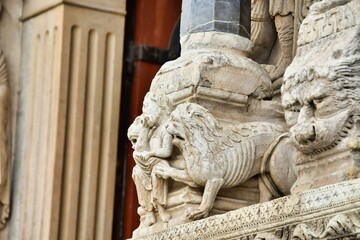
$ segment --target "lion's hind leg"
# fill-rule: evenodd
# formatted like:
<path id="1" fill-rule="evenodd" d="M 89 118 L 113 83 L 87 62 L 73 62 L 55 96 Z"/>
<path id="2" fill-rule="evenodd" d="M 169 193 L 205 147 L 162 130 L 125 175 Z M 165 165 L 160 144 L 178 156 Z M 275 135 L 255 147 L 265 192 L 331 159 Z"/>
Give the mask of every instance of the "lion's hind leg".
<path id="1" fill-rule="evenodd" d="M 206 182 L 201 204 L 198 208 L 189 208 L 186 212 L 186 217 L 190 219 L 196 220 L 204 218 L 208 216 L 210 211 L 212 208 L 218 192 L 223 185 L 225 180 L 221 179 L 211 179 Z"/>

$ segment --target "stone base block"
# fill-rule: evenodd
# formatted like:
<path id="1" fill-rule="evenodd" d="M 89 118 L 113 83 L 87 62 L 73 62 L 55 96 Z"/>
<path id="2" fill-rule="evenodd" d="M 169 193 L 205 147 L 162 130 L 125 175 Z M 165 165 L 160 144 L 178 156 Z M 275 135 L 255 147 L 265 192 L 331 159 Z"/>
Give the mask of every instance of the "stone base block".
<path id="1" fill-rule="evenodd" d="M 168 194 L 167 204 L 165 210 L 169 217 L 170 218 L 168 222 L 164 222 L 161 218 L 157 210 L 153 215 L 156 221 L 153 225 L 147 227 L 144 223 L 149 219 L 151 213 L 143 211 L 139 208 L 140 222 L 140 227 L 133 232 L 133 237 L 138 237 L 143 236 L 151 232 L 158 232 L 168 228 L 192 222 L 193 221 L 186 217 L 186 211 L 190 208 L 196 208 L 200 205 L 202 198 L 203 188 L 193 188 L 181 183 L 170 181 L 170 189 L 174 189 Z M 259 189 L 257 176 L 249 180 L 240 186 L 228 189 L 224 189 L 220 190 L 209 216 L 214 216 L 219 214 L 223 214 L 230 211 L 255 204 L 259 202 Z"/>
<path id="2" fill-rule="evenodd" d="M 223 214 L 169 228 L 160 232 L 137 238 L 146 240 L 155 239 L 224 239 L 338 239 L 360 239 L 360 179 L 356 179 L 307 191 L 305 192 L 288 196 L 271 201 L 246 207 Z"/>
<path id="3" fill-rule="evenodd" d="M 297 193 L 302 192 L 308 189 L 318 188 L 327 185 L 358 178 L 360 177 L 360 160 L 356 157 L 348 150 L 343 150 L 347 148 L 346 147 L 347 140 L 341 142 L 339 146 L 336 148 L 326 152 L 322 155 L 306 156 L 302 159 L 299 159 L 304 162 L 299 162 L 297 166 L 296 166 L 298 178 L 291 190 L 292 193 Z M 341 151 L 337 149 L 343 149 Z"/>

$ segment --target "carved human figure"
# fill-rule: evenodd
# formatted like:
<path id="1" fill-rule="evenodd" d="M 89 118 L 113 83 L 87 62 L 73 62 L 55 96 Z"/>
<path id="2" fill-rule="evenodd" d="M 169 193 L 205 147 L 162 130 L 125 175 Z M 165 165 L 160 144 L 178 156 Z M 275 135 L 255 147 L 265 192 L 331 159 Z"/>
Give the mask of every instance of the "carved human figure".
<path id="1" fill-rule="evenodd" d="M 218 192 L 222 188 L 230 188 L 238 185 L 258 174 L 264 175 L 260 178 L 263 188 L 263 196 L 260 196 L 260 201 L 265 201 L 271 199 L 270 195 L 277 197 L 283 193 L 288 192 L 295 180 L 295 176 L 291 161 L 296 158 L 293 153 L 294 147 L 287 148 L 283 155 L 274 153 L 277 146 L 282 144 L 287 145 L 286 141 L 282 142 L 283 130 L 280 126 L 264 122 L 246 123 L 236 125 L 219 123 L 204 107 L 194 103 L 182 103 L 171 113 L 171 119 L 166 128 L 173 137 L 173 144 L 179 148 L 183 155 L 186 168 L 183 170 L 168 166 L 159 167 L 154 171 L 157 176 L 165 178 L 170 178 L 193 187 L 205 187 L 199 208 L 189 208 L 186 212 L 186 217 L 194 220 L 207 217 L 213 205 Z M 278 164 L 282 165 L 281 173 L 276 172 L 280 169 L 273 166 Z M 267 173 L 276 177 L 269 181 L 269 176 L 265 176 Z M 278 180 L 282 182 L 279 189 L 277 184 Z M 269 194 L 264 193 L 266 187 Z M 270 186 L 274 181 L 274 185 Z"/>
<path id="2" fill-rule="evenodd" d="M 10 98 L 10 94 L 9 87 L 8 78 L 5 60 L 5 57 L 2 51 L 0 51 L 0 229 L 4 228 L 8 219 L 10 210 L 10 172 L 11 164 L 10 166 L 9 145 L 9 130 Z"/>
<path id="3" fill-rule="evenodd" d="M 160 217 L 162 221 L 167 222 L 170 217 L 164 210 L 166 202 L 168 188 L 167 183 L 164 179 L 156 177 L 153 173 L 154 169 L 160 166 L 167 166 L 170 164 L 165 159 L 170 157 L 172 152 L 172 136 L 165 131 L 164 124 L 164 119 L 167 113 L 166 107 L 161 107 L 156 101 L 152 93 L 148 93 L 144 99 L 143 114 L 136 118 L 134 122 L 130 127 L 128 131 L 128 137 L 132 143 L 134 151 L 133 155 L 136 165 L 133 170 L 132 176 L 136 185 L 140 207 L 138 211 L 140 215 L 145 215 L 145 220 L 141 223 L 146 226 L 150 226 L 156 222 L 155 211 L 156 209 L 159 213 Z"/>
<path id="4" fill-rule="evenodd" d="M 255 46 L 252 58 L 259 63 L 266 64 L 270 64 L 275 66 L 268 65 L 265 67 L 268 71 L 272 80 L 275 81 L 282 77 L 286 69 L 293 59 L 294 47 L 296 44 L 298 27 L 306 15 L 309 7 L 315 0 L 252 0 L 252 17 L 251 40 L 253 41 Z M 279 53 L 277 54 L 271 53 L 275 50 L 276 35 L 279 43 Z M 277 62 L 272 59 L 270 59 L 272 54 L 274 56 L 279 55 Z M 275 84 L 275 88 L 279 87 L 281 83 L 281 79 Z"/>
<path id="5" fill-rule="evenodd" d="M 275 25 L 277 32 L 280 48 L 280 57 L 278 61 L 274 70 L 270 72 L 271 79 L 277 79 L 283 75 L 287 66 L 292 62 L 293 45 L 294 25 L 294 18 L 293 14 L 295 10 L 295 0 L 270 0 L 269 10 L 270 14 L 274 19 Z"/>
<path id="6" fill-rule="evenodd" d="M 251 0 L 251 39 L 254 45 L 254 49 L 251 56 L 255 61 L 261 64 L 267 64 L 271 54 L 274 45 L 276 40 L 276 29 L 272 17 L 269 12 L 269 0 Z"/>

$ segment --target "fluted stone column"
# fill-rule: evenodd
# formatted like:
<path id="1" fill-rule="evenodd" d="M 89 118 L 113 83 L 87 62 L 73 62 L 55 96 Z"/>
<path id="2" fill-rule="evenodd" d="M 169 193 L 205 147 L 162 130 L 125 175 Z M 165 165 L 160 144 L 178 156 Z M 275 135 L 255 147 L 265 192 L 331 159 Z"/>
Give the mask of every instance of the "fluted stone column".
<path id="1" fill-rule="evenodd" d="M 29 0 L 24 2 L 22 20 L 23 29 L 22 40 L 19 115 L 17 127 L 15 189 L 13 198 L 15 203 L 10 224 L 10 233 L 11 239 L 25 240 L 30 239 L 44 240 L 53 239 L 111 239 L 114 198 L 118 127 L 120 103 L 121 74 L 125 13 L 125 0 L 53 0 L 45 1 Z"/>

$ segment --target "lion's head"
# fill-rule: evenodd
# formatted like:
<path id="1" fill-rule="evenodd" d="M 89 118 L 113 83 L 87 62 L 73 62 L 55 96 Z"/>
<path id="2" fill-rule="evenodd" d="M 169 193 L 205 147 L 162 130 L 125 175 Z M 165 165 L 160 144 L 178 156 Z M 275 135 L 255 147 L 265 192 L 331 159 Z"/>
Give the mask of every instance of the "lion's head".
<path id="1" fill-rule="evenodd" d="M 222 161 L 222 157 L 220 156 L 224 149 L 231 144 L 227 138 L 225 137 L 222 129 L 217 120 L 211 115 L 207 109 L 195 103 L 184 103 L 177 106 L 175 110 L 171 113 L 170 120 L 165 129 L 173 136 L 173 144 L 179 148 L 183 153 L 185 155 L 190 155 L 202 159 L 211 159 L 215 162 L 219 162 Z"/>
<path id="2" fill-rule="evenodd" d="M 353 27 L 356 21 L 354 1 L 339 1 L 330 0 L 317 3 L 311 6 L 312 11 L 302 25 L 299 34 L 299 44 L 295 58 L 284 74 L 284 81 L 282 87 L 282 101 L 285 111 L 285 118 L 290 128 L 289 132 L 290 138 L 301 152 L 311 155 L 316 155 L 334 148 L 353 131 L 353 118 L 360 114 L 359 110 L 360 92 L 360 29 Z M 324 29 L 330 22 L 335 21 L 341 14 L 349 16 L 346 24 L 340 26 L 336 29 L 330 29 L 319 33 L 316 29 Z"/>

